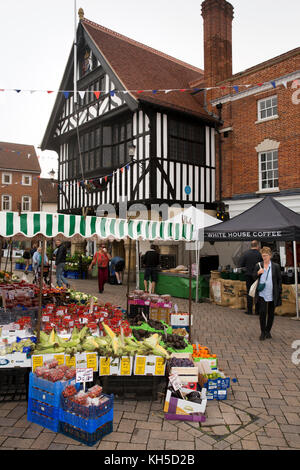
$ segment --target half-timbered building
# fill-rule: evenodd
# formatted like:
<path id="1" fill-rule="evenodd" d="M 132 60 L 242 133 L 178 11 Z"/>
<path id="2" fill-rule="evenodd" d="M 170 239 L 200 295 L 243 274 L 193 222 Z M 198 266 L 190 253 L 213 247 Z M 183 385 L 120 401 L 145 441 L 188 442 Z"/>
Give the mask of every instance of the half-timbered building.
<path id="1" fill-rule="evenodd" d="M 215 130 L 218 119 L 205 109 L 204 93 L 199 85 L 191 91 L 194 83 L 200 84 L 203 77 L 202 70 L 135 41 L 84 18 L 81 10 L 76 43 L 76 81 L 74 81 L 74 48 L 72 48 L 60 87 L 64 91 L 58 94 L 41 148 L 55 150 L 59 156 L 58 178 L 59 182 L 58 211 L 66 213 L 81 213 L 83 208 L 89 208 L 89 214 L 95 213 L 99 205 L 112 204 L 118 214 L 119 204 L 126 195 L 129 206 L 133 203 L 154 204 L 203 204 L 206 209 L 215 208 L 215 189 L 216 183 Z M 133 160 L 129 155 L 132 144 L 136 148 Z"/>

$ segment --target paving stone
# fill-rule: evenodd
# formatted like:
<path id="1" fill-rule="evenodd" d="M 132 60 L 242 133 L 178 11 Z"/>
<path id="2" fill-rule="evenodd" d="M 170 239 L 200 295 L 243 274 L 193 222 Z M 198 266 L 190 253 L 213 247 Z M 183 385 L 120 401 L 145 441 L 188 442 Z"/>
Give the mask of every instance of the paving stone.
<path id="1" fill-rule="evenodd" d="M 44 450 L 48 449 L 48 448 L 53 441 L 54 438 L 56 434 L 46 433 L 41 432 L 37 440 L 36 438 L 31 446 L 31 449 L 37 449 Z"/>
<path id="2" fill-rule="evenodd" d="M 202 439 L 195 439 L 195 450 L 212 450 L 213 448 L 212 444 L 210 444 L 206 442 L 201 438 Z M 215 441 L 214 442 L 215 444 Z"/>
<path id="3" fill-rule="evenodd" d="M 136 443 L 145 444 L 148 442 L 149 435 L 151 430 L 135 428 L 137 429 L 134 429 L 131 440 L 132 443 Z"/>
<path id="4" fill-rule="evenodd" d="M 266 436 L 258 436 L 258 441 L 261 445 L 262 446 L 284 446 L 286 443 L 285 439 L 276 437 L 274 438 L 273 438 Z"/>
<path id="5" fill-rule="evenodd" d="M 160 439 L 150 438 L 148 441 L 147 446 L 147 450 L 164 450 L 165 448 L 165 440 Z"/>
<path id="6" fill-rule="evenodd" d="M 66 444 L 55 443 L 51 443 L 49 447 L 48 446 L 48 450 L 55 450 L 57 451 L 62 450 L 66 450 L 67 446 Z"/>
<path id="7" fill-rule="evenodd" d="M 242 424 L 241 421 L 238 416 L 234 413 L 222 413 L 224 421 L 227 425 L 240 425 Z"/>
<path id="8" fill-rule="evenodd" d="M 123 415 L 123 419 L 132 419 L 136 421 L 137 420 L 142 421 L 146 421 L 148 418 L 148 414 L 144 413 L 130 413 L 125 411 Z"/>
<path id="9" fill-rule="evenodd" d="M 171 440 L 177 440 L 177 431 L 172 431 L 166 432 L 168 431 L 150 431 L 150 439 L 154 439 Z"/>
<path id="10" fill-rule="evenodd" d="M 136 429 L 137 428 L 152 430 L 161 430 L 161 423 L 156 422 L 142 421 L 137 421 L 135 425 Z"/>
<path id="11" fill-rule="evenodd" d="M 220 425 L 222 426 L 218 426 L 212 427 L 212 432 L 216 435 L 220 436 L 229 434 L 229 432 L 230 432 L 226 426 Z"/>
<path id="12" fill-rule="evenodd" d="M 109 434 L 105 436 L 104 436 L 102 440 L 104 441 L 123 442 L 130 442 L 131 436 L 131 434 L 130 433 L 120 432 L 113 432 Z"/>
<path id="13" fill-rule="evenodd" d="M 178 441 L 194 441 L 194 436 L 188 431 L 190 431 L 189 429 L 184 431 L 182 430 L 178 430 Z"/>
<path id="14" fill-rule="evenodd" d="M 19 419 L 23 417 L 27 414 L 27 404 L 25 405 L 21 404 L 17 406 L 12 410 L 10 412 L 7 416 L 7 418 L 14 419 Z"/>
<path id="15" fill-rule="evenodd" d="M 34 439 L 26 439 L 15 437 L 9 437 L 3 442 L 2 447 L 6 448 L 7 447 L 15 449 L 29 449 L 32 445 L 34 441 Z"/>
<path id="16" fill-rule="evenodd" d="M 0 436 L 9 437 L 7 436 L 14 437 L 21 437 L 24 432 L 25 429 L 23 428 L 18 428 L 11 426 L 9 427 L 1 427 L 0 430 Z"/>
<path id="17" fill-rule="evenodd" d="M 224 450 L 228 449 L 229 451 L 230 447 L 230 444 L 224 440 L 223 440 L 221 441 L 220 441 L 213 445 L 213 449 L 216 450 Z"/>
<path id="18" fill-rule="evenodd" d="M 87 451 L 95 450 L 93 451 L 97 450 L 96 447 L 97 446 L 88 446 L 84 445 L 80 446 L 72 445 L 68 445 L 65 450 L 76 451 L 80 451 L 80 450 L 84 451 L 89 450 Z"/>
<path id="19" fill-rule="evenodd" d="M 119 422 L 117 430 L 120 432 L 123 432 L 132 433 L 135 427 L 136 421 L 134 420 L 123 419 Z"/>
<path id="20" fill-rule="evenodd" d="M 195 450 L 195 445 L 194 440 L 190 441 L 185 441 L 181 440 L 176 442 L 177 441 L 170 440 L 166 440 L 165 447 L 166 450 Z"/>
<path id="21" fill-rule="evenodd" d="M 118 443 L 116 449 L 117 450 L 124 450 L 128 451 L 135 450 L 146 450 L 147 446 L 146 444 L 138 443 Z"/>
<path id="22" fill-rule="evenodd" d="M 241 440 L 242 448 L 245 450 L 259 450 L 260 448 L 260 447 L 257 441 L 252 440 L 248 440 L 245 439 Z"/>
<path id="23" fill-rule="evenodd" d="M 104 441 L 102 439 L 98 446 L 98 449 L 101 450 L 115 450 L 117 446 L 117 442 L 114 442 Z M 128 446 L 128 443 L 127 444 Z"/>

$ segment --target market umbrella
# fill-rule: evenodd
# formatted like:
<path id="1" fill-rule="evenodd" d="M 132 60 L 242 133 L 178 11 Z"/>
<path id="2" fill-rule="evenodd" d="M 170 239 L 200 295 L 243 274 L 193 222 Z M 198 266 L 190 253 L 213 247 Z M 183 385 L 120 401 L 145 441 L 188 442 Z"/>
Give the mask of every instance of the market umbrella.
<path id="1" fill-rule="evenodd" d="M 219 225 L 214 225 L 204 229 L 204 239 L 208 241 L 247 241 L 257 239 L 263 242 L 278 241 L 293 241 L 294 261 L 296 296 L 296 307 L 297 319 L 299 319 L 298 290 L 297 267 L 296 241 L 300 241 L 300 214 L 296 213 L 279 202 L 271 196 L 267 196 L 255 205 L 241 214 Z"/>
<path id="2" fill-rule="evenodd" d="M 196 270 L 196 290 L 195 301 L 198 302 L 198 297 L 199 289 L 198 282 L 199 284 L 200 264 L 200 251 L 202 246 L 202 242 L 204 238 L 203 233 L 204 228 L 208 227 L 214 224 L 218 224 L 223 223 L 216 218 L 211 216 L 202 210 L 193 206 L 189 207 L 170 219 L 168 219 L 168 222 L 177 223 L 188 223 L 193 225 L 193 238 L 196 254 L 197 265 Z"/>

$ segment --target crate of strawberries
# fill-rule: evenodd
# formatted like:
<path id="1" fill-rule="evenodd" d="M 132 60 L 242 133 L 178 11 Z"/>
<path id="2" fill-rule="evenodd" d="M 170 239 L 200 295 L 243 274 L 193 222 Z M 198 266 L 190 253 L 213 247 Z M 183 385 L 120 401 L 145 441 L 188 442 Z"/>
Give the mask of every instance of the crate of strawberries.
<path id="1" fill-rule="evenodd" d="M 108 421 L 112 420 L 113 412 L 113 395 L 106 395 L 102 393 L 102 387 L 98 385 L 94 385 L 86 391 L 83 390 L 81 385 L 80 390 L 73 385 L 69 385 L 61 392 L 61 406 L 60 421 L 67 423 L 71 425 L 89 432 L 93 432 L 108 420 Z"/>

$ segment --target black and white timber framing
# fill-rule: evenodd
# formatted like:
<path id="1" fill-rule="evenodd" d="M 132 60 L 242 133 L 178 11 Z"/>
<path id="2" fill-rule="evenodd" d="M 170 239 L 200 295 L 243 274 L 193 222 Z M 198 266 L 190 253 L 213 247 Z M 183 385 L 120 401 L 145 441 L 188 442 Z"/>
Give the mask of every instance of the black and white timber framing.
<path id="1" fill-rule="evenodd" d="M 212 207 L 215 200 L 216 172 L 215 141 L 215 128 L 211 121 L 206 122 L 202 119 L 135 99 L 130 93 L 124 89 L 101 53 L 89 39 L 84 33 L 80 43 L 90 50 L 91 71 L 80 76 L 80 53 L 78 67 L 78 103 L 75 109 L 73 93 L 66 99 L 62 93 L 58 95 L 41 148 L 55 150 L 59 156 L 58 183 L 58 212 L 81 213 L 83 207 L 90 207 L 93 213 L 99 205 L 113 204 L 117 210 L 120 202 L 126 195 L 128 203 L 159 204 L 204 204 L 206 208 Z M 90 194 L 77 182 L 105 176 L 113 174 L 106 188 Z M 72 83 L 73 55 L 72 50 L 69 59 L 60 89 L 73 89 Z M 104 134 L 110 126 L 117 136 L 111 143 L 112 150 L 104 142 Z M 131 162 L 127 152 L 129 143 L 133 143 L 136 148 L 135 162 Z M 192 132 L 196 143 L 185 139 L 185 132 Z M 103 91 L 98 100 L 92 92 L 97 90 Z M 171 129 L 178 125 L 180 129 L 177 137 Z M 189 185 L 191 192 L 187 194 L 185 189 Z M 106 152 L 111 156 L 106 160 Z M 189 150 L 194 153 L 192 159 Z M 119 94 L 117 90 L 126 91 Z M 125 138 L 123 130 L 125 125 Z"/>

